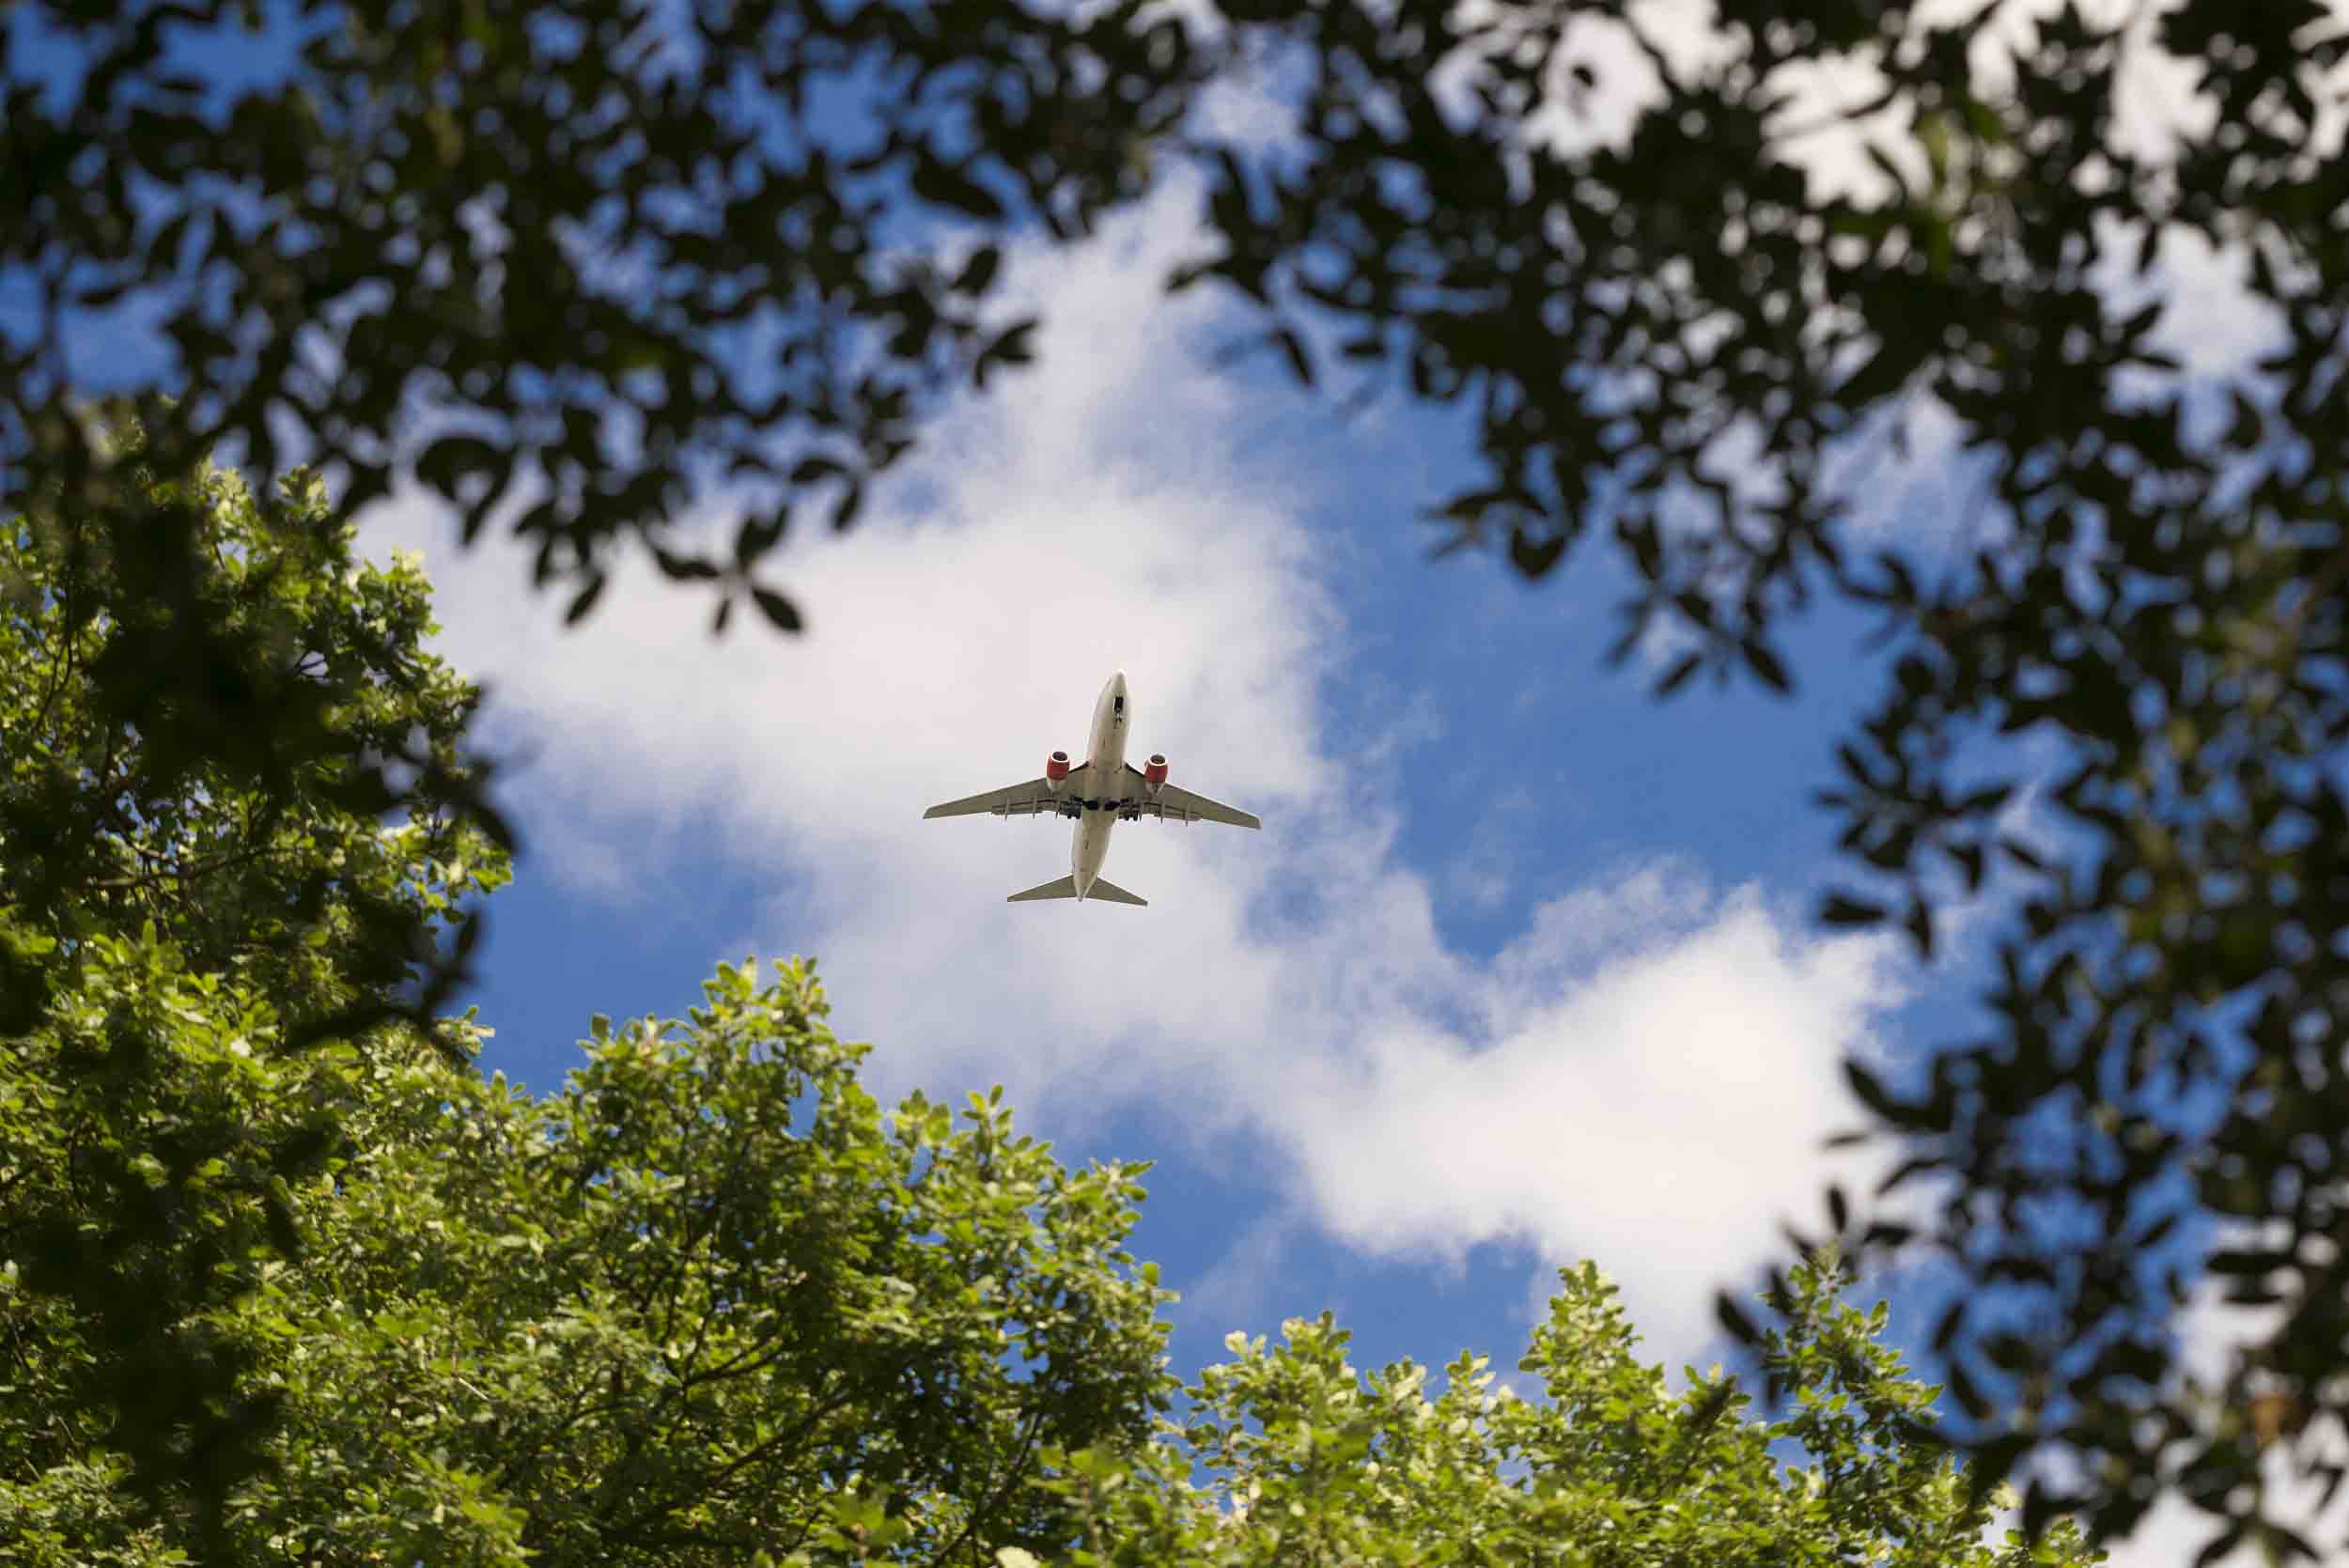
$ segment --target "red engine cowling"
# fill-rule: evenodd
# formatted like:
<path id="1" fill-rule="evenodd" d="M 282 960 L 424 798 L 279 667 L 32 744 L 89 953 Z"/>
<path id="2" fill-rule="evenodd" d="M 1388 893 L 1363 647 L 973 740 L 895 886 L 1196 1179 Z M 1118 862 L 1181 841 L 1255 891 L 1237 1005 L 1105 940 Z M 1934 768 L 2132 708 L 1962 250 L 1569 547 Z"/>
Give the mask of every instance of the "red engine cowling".
<path id="1" fill-rule="evenodd" d="M 1046 779 L 1055 784 L 1065 781 L 1071 772 L 1071 762 L 1066 751 L 1055 751 L 1050 753 L 1045 770 Z"/>
<path id="2" fill-rule="evenodd" d="M 1167 759 L 1163 754 L 1154 754 L 1149 757 L 1143 772 L 1144 782 L 1154 789 L 1163 784 L 1169 776 L 1169 767 Z"/>

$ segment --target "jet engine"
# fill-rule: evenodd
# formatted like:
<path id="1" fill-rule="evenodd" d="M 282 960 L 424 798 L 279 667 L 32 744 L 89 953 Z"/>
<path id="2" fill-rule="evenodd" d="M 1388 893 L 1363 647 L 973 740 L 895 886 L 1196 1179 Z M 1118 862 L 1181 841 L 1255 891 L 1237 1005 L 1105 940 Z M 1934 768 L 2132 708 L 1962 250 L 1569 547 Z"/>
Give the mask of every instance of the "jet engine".
<path id="1" fill-rule="evenodd" d="M 1153 798 L 1169 777 L 1169 767 L 1167 759 L 1163 754 L 1151 754 L 1143 770 L 1143 778 L 1146 786 Z"/>
<path id="2" fill-rule="evenodd" d="M 1057 788 L 1070 774 L 1072 765 L 1066 751 L 1054 751 L 1049 754 L 1044 775 L 1049 788 L 1056 792 Z"/>

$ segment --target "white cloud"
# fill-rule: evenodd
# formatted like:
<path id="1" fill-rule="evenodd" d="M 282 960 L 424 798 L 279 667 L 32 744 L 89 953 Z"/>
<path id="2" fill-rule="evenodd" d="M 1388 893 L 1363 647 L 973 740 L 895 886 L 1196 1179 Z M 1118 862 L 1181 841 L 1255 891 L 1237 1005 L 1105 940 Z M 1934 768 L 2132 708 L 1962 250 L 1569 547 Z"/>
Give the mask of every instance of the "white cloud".
<path id="1" fill-rule="evenodd" d="M 1356 645 L 1316 573 L 1302 514 L 1313 474 L 1262 447 L 1263 409 L 1197 363 L 1212 319 L 1199 301 L 1161 308 L 1156 285 L 1186 241 L 1187 192 L 1072 256 L 1020 258 L 1015 281 L 1050 301 L 1039 369 L 935 431 L 914 489 L 936 504 L 918 520 L 879 506 L 843 540 L 787 543 L 777 575 L 806 609 L 810 634 L 786 643 L 758 628 L 712 644 L 704 603 L 624 571 L 581 631 L 558 631 L 559 600 L 521 595 L 522 566 L 502 548 L 456 562 L 431 505 L 412 496 L 376 509 L 362 542 L 427 545 L 451 657 L 490 681 L 501 733 L 538 753 L 508 788 L 532 846 L 584 887 L 644 888 L 635 915 L 656 919 L 678 875 L 650 862 L 668 833 L 773 873 L 792 893 L 734 948 L 818 953 L 845 1034 L 876 1039 L 875 1087 L 950 1093 L 1002 1080 L 1031 1121 L 1067 1138 L 1119 1109 L 1162 1114 L 1171 1150 L 1198 1160 L 1234 1136 L 1259 1141 L 1294 1168 L 1293 1189 L 1265 1204 L 1373 1252 L 1448 1259 L 1477 1241 L 1517 1241 L 1549 1266 L 1588 1252 L 1624 1281 L 1656 1355 L 1693 1356 L 1709 1334 L 1709 1292 L 1772 1250 L 1779 1218 L 1813 1208 L 1823 1135 L 1846 1118 L 1835 1063 L 1892 992 L 1882 946 L 1816 939 L 1753 890 L 1717 891 L 1691 868 L 1634 868 L 1551 903 L 1489 964 L 1454 953 L 1438 935 L 1428 883 L 1396 855 L 1397 815 L 1377 735 L 1336 750 L 1322 715 Z M 1066 869 L 1065 822 L 921 821 L 929 801 L 1035 775 L 1049 747 L 1076 745 L 1099 681 L 1122 665 L 1133 685 L 1137 742 L 1170 753 L 1178 780 L 1264 815 L 1267 831 L 1121 827 L 1108 870 L 1156 908 L 1003 904 L 1003 894 Z M 1230 1296 L 1272 1264 L 1267 1233 L 1236 1224 L 1237 1247 L 1206 1295 Z M 1394 746 L 1430 732 L 1423 704 L 1392 705 Z"/>
<path id="2" fill-rule="evenodd" d="M 1481 1040 L 1404 1015 L 1390 1017 L 1351 1054 L 1329 1053 L 1299 1063 L 1301 1090 L 1289 1126 L 1316 1211 L 1338 1234 L 1368 1249 L 1455 1254 L 1466 1244 L 1500 1236 L 1526 1240 L 1552 1260 L 1593 1255 L 1623 1279 L 1641 1327 L 1657 1348 L 1688 1352 L 1707 1336 L 1708 1287 L 1770 1244 L 1773 1220 L 1814 1209 L 1821 1165 L 1815 1152 L 1841 1110 L 1837 1053 L 1859 1039 L 1872 1011 L 1895 1000 L 1888 942 L 1812 940 L 1774 915 L 1750 889 L 1719 899 L 1699 879 L 1650 870 L 1546 906 L 1527 934 L 1470 982 L 1490 1022 Z"/>

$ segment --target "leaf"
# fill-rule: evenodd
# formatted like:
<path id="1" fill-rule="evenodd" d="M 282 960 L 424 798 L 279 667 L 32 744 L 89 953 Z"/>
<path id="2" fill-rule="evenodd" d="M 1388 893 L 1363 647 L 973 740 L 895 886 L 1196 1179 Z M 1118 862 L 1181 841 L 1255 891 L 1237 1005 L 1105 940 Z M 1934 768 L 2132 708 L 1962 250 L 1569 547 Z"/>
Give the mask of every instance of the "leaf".
<path id="1" fill-rule="evenodd" d="M 1847 1058 L 1843 1065 L 1846 1079 L 1858 1097 L 1875 1114 L 1888 1120 L 1898 1120 L 1899 1107 L 1874 1072 L 1858 1062 Z"/>
<path id="2" fill-rule="evenodd" d="M 2005 130 L 1997 111 L 1988 103 L 1968 94 L 1960 97 L 1959 103 L 1969 131 L 1976 140 L 1987 146 L 2001 146 L 2006 140 Z"/>
<path id="3" fill-rule="evenodd" d="M 678 555 L 656 544 L 651 549 L 657 566 L 663 575 L 673 581 L 714 581 L 723 574 L 714 564 L 704 559 Z"/>
<path id="4" fill-rule="evenodd" d="M 974 219 L 990 222 L 999 221 L 1005 215 L 1001 202 L 988 189 L 961 170 L 945 163 L 926 146 L 916 151 L 910 183 L 912 191 L 926 201 L 954 209 Z"/>
<path id="5" fill-rule="evenodd" d="M 993 366 L 1026 364 L 1034 358 L 1030 338 L 1038 323 L 1035 318 L 1030 318 L 1012 325 L 988 343 L 973 361 L 973 383 L 983 389 Z"/>
<path id="6" fill-rule="evenodd" d="M 844 532 L 853 525 L 863 505 L 866 489 L 861 484 L 852 482 L 846 489 L 834 506 L 831 520 L 831 526 L 835 533 Z"/>
<path id="7" fill-rule="evenodd" d="M 418 478 L 453 501 L 466 476 L 496 468 L 500 460 L 500 451 L 484 439 L 469 434 L 451 434 L 434 440 L 415 460 L 414 473 Z"/>
<path id="8" fill-rule="evenodd" d="M 1528 580 L 1539 579 L 1552 569 L 1563 556 L 1568 541 L 1563 532 L 1553 532 L 1536 538 L 1523 525 L 1512 529 L 1509 544 L 1510 558 L 1517 570 Z"/>
<path id="9" fill-rule="evenodd" d="M 781 594 L 764 587 L 754 586 L 751 589 L 752 597 L 771 625 L 786 632 L 796 633 L 802 629 L 801 618 L 793 604 Z"/>
<path id="10" fill-rule="evenodd" d="M 1309 387 L 1315 384 L 1315 371 L 1301 338 L 1294 329 L 1284 325 L 1273 327 L 1268 334 L 1269 340 L 1282 349 L 1293 372 L 1301 383 Z"/>
<path id="11" fill-rule="evenodd" d="M 609 578 L 603 572 L 592 575 L 586 586 L 575 596 L 564 613 L 563 622 L 566 627 L 575 625 L 589 614 L 608 585 Z"/>
<path id="12" fill-rule="evenodd" d="M 2256 449 L 2262 442 L 2264 431 L 2264 421 L 2260 410 L 2240 388 L 2230 388 L 2233 419 L 2224 438 L 2226 445 L 2238 450 L 2248 451 Z"/>
<path id="13" fill-rule="evenodd" d="M 2192 1568 L 2208 1568 L 2232 1556 L 2242 1544 L 2248 1532 L 2248 1521 L 2235 1519 L 2202 1546 L 2194 1560 Z"/>
<path id="14" fill-rule="evenodd" d="M 1740 644 L 1741 651 L 1749 666 L 1765 684 L 1780 693 L 1789 693 L 1792 690 L 1791 680 L 1779 656 L 1757 636 Z"/>
<path id="15" fill-rule="evenodd" d="M 1824 900 L 1817 917 L 1822 924 L 1832 926 L 1849 926 L 1873 924 L 1882 921 L 1887 915 L 1886 907 L 1838 892 L 1830 892 Z"/>
<path id="16" fill-rule="evenodd" d="M 968 296 L 975 296 L 985 293 L 999 272 L 1003 254 L 1000 245 L 989 243 L 977 248 L 965 262 L 948 287 L 955 292 Z"/>
<path id="17" fill-rule="evenodd" d="M 789 509 L 787 505 L 779 506 L 770 514 L 763 517 L 745 516 L 738 529 L 735 552 L 737 569 L 746 571 L 752 567 L 777 545 L 788 528 Z"/>
<path id="18" fill-rule="evenodd" d="M 1656 688 L 1654 694 L 1658 697 L 1668 696 L 1684 685 L 1691 678 L 1703 662 L 1703 655 L 1697 651 L 1686 655 L 1668 670 Z"/>
<path id="19" fill-rule="evenodd" d="M 1923 899 L 1920 897 L 1912 900 L 1906 918 L 1906 925 L 1921 957 L 1931 959 L 1935 942 L 1935 927 L 1931 912 Z"/>
<path id="20" fill-rule="evenodd" d="M 1838 401 L 1855 412 L 1900 390 L 1912 367 L 1894 349 L 1890 339 L 1880 339 L 1867 359 L 1837 387 L 1835 395 Z"/>
<path id="21" fill-rule="evenodd" d="M 2027 1436 L 2010 1434 L 1978 1446 L 1968 1458 L 1966 1491 L 1968 1511 L 1981 1507 L 2007 1478 L 2030 1443 Z M 1959 1364 L 1952 1364 L 1950 1370 L 1952 1388 L 1970 1415 L 1978 1417 L 1986 1406 L 1973 1382 Z"/>

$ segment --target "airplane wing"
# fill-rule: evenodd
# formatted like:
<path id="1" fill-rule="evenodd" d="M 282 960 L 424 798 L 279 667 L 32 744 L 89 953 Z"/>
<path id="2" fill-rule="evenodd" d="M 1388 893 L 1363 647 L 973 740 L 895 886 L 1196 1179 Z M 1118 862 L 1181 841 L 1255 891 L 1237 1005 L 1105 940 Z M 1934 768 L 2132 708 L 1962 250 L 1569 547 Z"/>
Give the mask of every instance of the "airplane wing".
<path id="1" fill-rule="evenodd" d="M 1189 822 L 1206 821 L 1252 829 L 1261 829 L 1261 821 L 1257 816 L 1170 784 L 1159 785 L 1155 798 L 1128 799 L 1122 803 L 1126 810 L 1138 812 L 1140 815 Z M 1128 764 L 1128 771 L 1141 778 L 1141 770 Z"/>
<path id="2" fill-rule="evenodd" d="M 925 819 L 983 814 L 1003 816 L 1076 814 L 1076 800 L 1083 794 L 1081 786 L 1091 765 L 1077 766 L 1056 794 L 1048 788 L 1048 781 L 1041 778 L 932 806 L 924 813 Z"/>

